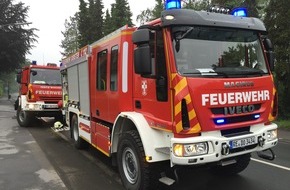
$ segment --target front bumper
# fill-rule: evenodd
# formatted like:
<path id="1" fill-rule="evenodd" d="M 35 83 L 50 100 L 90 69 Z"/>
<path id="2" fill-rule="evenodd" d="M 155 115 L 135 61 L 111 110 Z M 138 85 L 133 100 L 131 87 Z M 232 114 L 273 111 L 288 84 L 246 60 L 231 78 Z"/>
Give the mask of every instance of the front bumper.
<path id="1" fill-rule="evenodd" d="M 58 104 L 49 104 L 42 102 L 38 102 L 32 103 L 30 102 L 26 104 L 25 105 L 22 109 L 28 113 L 26 114 L 30 114 L 37 117 L 57 117 L 61 115 L 62 115 L 61 110 L 62 109 L 58 108 Z"/>
<path id="2" fill-rule="evenodd" d="M 49 104 L 42 102 L 38 102 L 34 103 L 29 103 L 25 104 L 25 105 L 23 109 L 25 111 L 60 111 L 59 106 L 58 108 L 58 104 L 54 104 L 54 103 Z"/>
<path id="3" fill-rule="evenodd" d="M 250 132 L 244 135 L 239 135 L 235 136 L 225 137 L 221 135 L 220 131 L 204 132 L 199 137 L 183 138 L 171 138 L 171 149 L 170 153 L 171 159 L 171 165 L 193 165 L 204 164 L 213 162 L 217 162 L 224 159 L 241 155 L 254 152 L 261 151 L 274 147 L 278 141 L 278 137 L 269 139 L 268 132 L 277 129 L 277 125 L 273 123 L 266 126 L 262 124 L 251 126 Z M 176 144 L 181 145 L 196 144 L 199 143 L 203 143 L 207 144 L 207 151 L 201 155 L 187 156 L 177 156 L 174 152 L 174 148 L 173 148 Z M 232 142 L 238 140 L 243 139 L 247 139 L 251 138 L 255 139 L 255 143 L 248 146 L 244 146 L 237 148 L 233 148 Z"/>

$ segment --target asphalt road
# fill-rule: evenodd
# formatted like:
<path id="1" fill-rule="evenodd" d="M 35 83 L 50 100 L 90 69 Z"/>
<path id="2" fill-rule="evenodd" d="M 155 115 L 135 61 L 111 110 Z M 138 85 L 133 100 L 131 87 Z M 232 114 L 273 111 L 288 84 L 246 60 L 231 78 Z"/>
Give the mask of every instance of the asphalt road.
<path id="1" fill-rule="evenodd" d="M 91 147 L 87 150 L 77 150 L 73 147 L 72 142 L 67 135 L 58 135 L 51 131 L 49 127 L 53 124 L 49 122 L 45 122 L 40 125 L 28 128 L 28 129 L 39 144 L 42 147 L 48 158 L 52 163 L 68 188 L 69 189 L 122 189 L 122 187 L 117 169 L 111 166 L 111 160 Z M 184 171 L 180 171 L 180 183 L 170 187 L 162 185 L 155 189 L 167 189 L 190 190 L 194 189 L 203 190 L 215 189 L 232 190 L 243 190 L 247 189 L 252 190 L 289 190 L 290 186 L 290 143 L 286 141 L 280 141 L 278 145 L 273 149 L 277 156 L 275 160 L 271 162 L 259 158 L 254 154 L 251 162 L 248 168 L 237 176 L 225 177 L 211 175 L 208 169 L 204 168 L 191 168 Z"/>
<path id="2" fill-rule="evenodd" d="M 20 129 L 31 134 L 47 159 L 53 167 L 67 189 L 72 190 L 78 190 L 82 189 L 91 190 L 110 190 L 123 189 L 117 169 L 111 166 L 111 160 L 91 147 L 87 150 L 78 150 L 74 148 L 71 140 L 65 135 L 59 135 L 53 132 L 50 128 L 54 122 L 46 118 L 45 120 L 40 120 L 28 128 Z M 285 140 L 281 140 L 274 149 L 277 156 L 273 162 L 263 160 L 254 155 L 250 164 L 246 170 L 235 176 L 225 177 L 212 175 L 206 168 L 191 168 L 180 172 L 180 183 L 171 187 L 161 186 L 155 189 L 166 189 L 189 190 L 197 189 L 202 190 L 220 189 L 227 190 L 285 190 L 290 188 L 290 141 Z M 16 128 L 15 123 L 15 118 L 2 118 L 2 123 L 4 119 L 6 125 L 14 125 L 12 127 Z"/>

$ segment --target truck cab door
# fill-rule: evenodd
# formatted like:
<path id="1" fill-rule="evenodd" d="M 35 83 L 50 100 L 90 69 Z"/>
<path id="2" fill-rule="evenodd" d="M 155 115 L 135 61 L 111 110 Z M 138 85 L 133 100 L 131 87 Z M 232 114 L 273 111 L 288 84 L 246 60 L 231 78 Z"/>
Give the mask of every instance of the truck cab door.
<path id="1" fill-rule="evenodd" d="M 134 59 L 135 73 L 140 75 L 135 76 L 135 90 L 134 94 L 135 108 L 136 111 L 141 112 L 156 124 L 153 127 L 171 130 L 172 120 L 172 103 L 170 101 L 169 79 L 166 61 L 164 43 L 163 37 L 162 30 L 156 30 L 152 31 L 148 29 L 141 29 L 140 35 L 137 33 L 133 34 L 133 41 L 137 46 L 134 53 Z"/>

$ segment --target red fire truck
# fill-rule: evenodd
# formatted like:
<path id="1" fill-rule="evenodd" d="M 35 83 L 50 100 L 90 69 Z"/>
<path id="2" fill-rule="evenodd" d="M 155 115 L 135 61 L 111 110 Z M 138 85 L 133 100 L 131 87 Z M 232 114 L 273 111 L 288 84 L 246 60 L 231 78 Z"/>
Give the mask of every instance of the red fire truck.
<path id="1" fill-rule="evenodd" d="M 251 153 L 258 152 L 260 157 L 272 160 L 275 156 L 271 148 L 277 144 L 277 125 L 272 122 L 277 115 L 277 94 L 271 72 L 274 66 L 272 44 L 266 36 L 266 29 L 260 19 L 242 17 L 240 12 L 237 16 L 217 13 L 180 9 L 169 9 L 162 12 L 161 18 L 139 27 L 123 27 L 100 40 L 83 48 L 63 61 L 61 68 L 63 87 L 63 100 L 65 119 L 76 147 L 83 148 L 90 144 L 113 160 L 118 167 L 123 184 L 126 189 L 146 189 L 157 180 L 169 185 L 174 183 L 174 179 L 162 175 L 164 163 L 174 171 L 178 168 L 204 165 L 209 166 L 214 173 L 229 175 L 239 173 L 247 167 L 250 161 Z"/>
<path id="2" fill-rule="evenodd" d="M 18 98 L 15 103 L 15 110 L 17 110 L 17 121 L 21 127 L 26 127 L 32 123 L 36 117 L 54 117 L 58 120 L 62 120 L 62 115 L 61 110 L 58 105 L 58 102 L 61 101 L 62 97 L 61 81 L 60 68 L 55 64 L 40 65 L 36 65 L 36 62 L 34 62 L 30 65 L 24 67 L 17 72 L 17 81 L 20 85 L 19 90 L 19 94 Z"/>

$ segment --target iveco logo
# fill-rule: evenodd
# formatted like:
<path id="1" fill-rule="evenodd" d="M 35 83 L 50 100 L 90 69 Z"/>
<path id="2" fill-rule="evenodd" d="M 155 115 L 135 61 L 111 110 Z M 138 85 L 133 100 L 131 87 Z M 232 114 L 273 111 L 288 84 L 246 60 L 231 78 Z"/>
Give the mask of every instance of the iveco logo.
<path id="1" fill-rule="evenodd" d="M 254 82 L 250 81 L 240 81 L 236 82 L 224 82 L 224 87 L 227 88 L 232 88 L 247 87 L 252 87 L 254 86 Z"/>
<path id="2" fill-rule="evenodd" d="M 253 105 L 247 105 L 243 106 L 239 106 L 229 107 L 224 107 L 224 115 L 231 115 L 236 114 L 249 113 L 254 111 L 255 110 L 255 106 Z"/>

